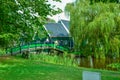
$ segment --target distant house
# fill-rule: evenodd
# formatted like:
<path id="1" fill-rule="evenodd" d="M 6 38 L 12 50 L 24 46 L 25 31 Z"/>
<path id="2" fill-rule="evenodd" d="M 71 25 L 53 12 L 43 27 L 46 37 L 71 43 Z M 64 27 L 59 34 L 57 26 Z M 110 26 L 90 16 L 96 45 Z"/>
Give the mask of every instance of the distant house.
<path id="1" fill-rule="evenodd" d="M 46 42 L 52 43 L 56 43 L 56 41 L 58 45 L 67 47 L 72 48 L 73 47 L 73 43 L 72 38 L 70 35 L 69 28 L 70 28 L 69 23 L 69 21 L 65 20 L 62 20 L 58 21 L 58 23 L 48 23 L 44 25 L 44 29 L 45 29 L 48 35 L 48 39 L 47 37 Z"/>

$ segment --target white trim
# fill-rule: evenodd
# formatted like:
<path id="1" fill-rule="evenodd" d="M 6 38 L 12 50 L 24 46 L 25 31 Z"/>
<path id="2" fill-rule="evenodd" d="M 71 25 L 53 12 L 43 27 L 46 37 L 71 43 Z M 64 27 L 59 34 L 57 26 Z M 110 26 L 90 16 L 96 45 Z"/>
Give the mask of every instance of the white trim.
<path id="1" fill-rule="evenodd" d="M 68 30 L 62 21 L 60 20 L 61 23 L 67 32 L 69 34 L 70 34 L 69 30 Z"/>
<path id="2" fill-rule="evenodd" d="M 49 32 L 45 26 L 46 25 L 43 25 L 44 29 L 45 29 L 49 36 L 50 37 L 51 36 Z"/>

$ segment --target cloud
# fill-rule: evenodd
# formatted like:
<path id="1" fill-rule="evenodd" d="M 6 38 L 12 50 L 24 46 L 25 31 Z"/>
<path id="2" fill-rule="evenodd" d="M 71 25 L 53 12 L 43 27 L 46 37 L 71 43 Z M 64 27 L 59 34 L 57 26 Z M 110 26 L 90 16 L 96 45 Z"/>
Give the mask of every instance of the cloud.
<path id="1" fill-rule="evenodd" d="M 57 2 L 50 0 L 49 0 L 49 4 L 50 2 L 53 6 L 54 5 L 59 8 L 63 10 L 64 11 L 64 7 L 65 7 L 67 3 L 73 2 L 75 0 L 60 0 L 63 2 L 59 3 L 61 2 Z M 54 19 L 56 22 L 60 19 L 65 19 L 66 20 L 67 19 L 68 20 L 65 16 L 64 12 L 63 13 L 55 15 L 51 17 L 50 18 Z"/>

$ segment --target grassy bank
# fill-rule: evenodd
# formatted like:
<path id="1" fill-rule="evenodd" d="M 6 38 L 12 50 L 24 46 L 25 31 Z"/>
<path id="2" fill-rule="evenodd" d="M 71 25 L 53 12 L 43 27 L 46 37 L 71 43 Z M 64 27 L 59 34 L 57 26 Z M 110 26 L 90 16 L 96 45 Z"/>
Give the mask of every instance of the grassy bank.
<path id="1" fill-rule="evenodd" d="M 108 71 L 104 70 L 100 70 L 84 68 L 80 68 L 64 66 L 52 64 L 42 62 L 38 61 L 22 59 L 7 57 L 0 57 L 0 80 L 82 80 L 82 72 L 87 70 L 88 71 L 93 71 L 100 72 L 102 76 L 102 80 L 120 80 L 120 72 Z"/>

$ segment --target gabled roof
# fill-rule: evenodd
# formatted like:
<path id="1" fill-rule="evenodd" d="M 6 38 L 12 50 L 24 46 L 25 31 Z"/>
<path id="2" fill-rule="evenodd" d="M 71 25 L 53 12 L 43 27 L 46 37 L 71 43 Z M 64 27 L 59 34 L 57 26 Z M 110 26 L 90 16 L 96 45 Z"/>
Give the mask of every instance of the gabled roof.
<path id="1" fill-rule="evenodd" d="M 61 23 L 48 23 L 44 25 L 44 26 L 50 37 L 69 37 L 69 34 L 68 33 L 65 29 Z"/>
<path id="2" fill-rule="evenodd" d="M 62 20 L 58 21 L 58 23 L 62 23 L 61 22 L 65 25 L 68 30 L 70 29 L 70 21 L 66 20 Z"/>

